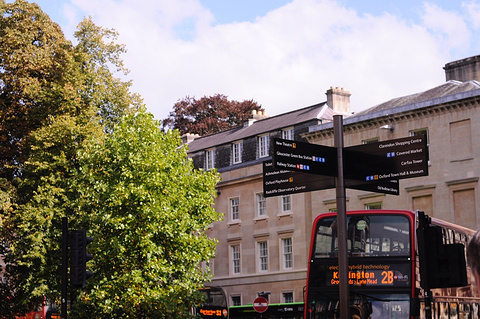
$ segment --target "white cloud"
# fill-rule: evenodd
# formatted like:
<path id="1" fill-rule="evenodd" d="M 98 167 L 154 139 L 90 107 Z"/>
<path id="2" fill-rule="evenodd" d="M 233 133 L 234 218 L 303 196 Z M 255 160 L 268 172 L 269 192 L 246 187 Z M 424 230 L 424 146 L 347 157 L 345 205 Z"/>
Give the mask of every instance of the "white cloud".
<path id="1" fill-rule="evenodd" d="M 94 17 L 95 22 L 103 27 L 114 28 L 120 33 L 120 42 L 126 44 L 128 52 L 123 58 L 134 82 L 134 89 L 144 97 L 148 108 L 158 120 L 165 118 L 177 100 L 189 96 L 201 96 L 222 93 L 236 100 L 253 99 L 263 105 L 269 116 L 325 101 L 325 92 L 331 86 L 341 86 L 351 91 L 352 111 L 358 111 L 401 95 L 414 93 L 442 83 L 444 79 L 442 66 L 449 61 L 448 51 L 442 45 L 460 46 L 463 40 L 457 40 L 459 29 L 450 23 L 446 27 L 437 22 L 439 17 L 458 19 L 433 6 L 427 6 L 424 26 L 410 24 L 386 13 L 380 16 L 360 15 L 331 0 L 296 0 L 251 22 L 214 25 L 213 15 L 196 0 L 170 0 L 166 1 L 146 0 L 73 0 L 75 6 Z M 181 25 L 189 27 L 184 33 L 179 32 Z M 447 37 L 439 41 L 438 32 Z"/>
<path id="2" fill-rule="evenodd" d="M 470 1 L 468 2 L 464 2 L 462 3 L 462 7 L 466 8 L 469 22 L 472 23 L 475 29 L 479 29 L 480 27 L 480 3 L 478 3 L 474 1 Z"/>
<path id="3" fill-rule="evenodd" d="M 425 10 L 423 20 L 426 27 L 430 29 L 439 36 L 439 38 L 443 40 L 446 48 L 457 48 L 468 47 L 470 40 L 470 32 L 463 17 L 459 13 L 446 11 L 434 4 L 430 3 L 424 3 Z"/>

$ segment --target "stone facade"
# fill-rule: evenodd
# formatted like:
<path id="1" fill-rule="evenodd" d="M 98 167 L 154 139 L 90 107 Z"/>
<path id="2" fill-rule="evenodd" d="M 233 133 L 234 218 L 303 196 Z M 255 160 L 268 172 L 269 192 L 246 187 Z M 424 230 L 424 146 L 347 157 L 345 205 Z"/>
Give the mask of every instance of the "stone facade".
<path id="1" fill-rule="evenodd" d="M 423 108 L 412 107 L 396 114 L 377 117 L 374 113 L 370 119 L 350 123 L 346 121 L 344 137 L 345 146 L 359 145 L 364 141 L 375 139 L 382 141 L 410 136 L 423 132 L 427 133 L 429 156 L 429 176 L 400 180 L 400 196 L 395 196 L 347 190 L 347 209 L 363 209 L 370 204 L 379 204 L 386 209 L 398 209 L 424 210 L 428 215 L 456 223 L 471 228 L 477 228 L 480 222 L 480 216 L 478 180 L 480 175 L 480 94 Z M 323 212 L 335 207 L 335 190 L 327 190 L 315 195 L 312 206 Z M 307 134 L 309 141 L 316 144 L 333 145 L 333 130 L 321 129 Z M 393 127 L 392 131 L 381 128 L 386 125 Z"/>
<path id="2" fill-rule="evenodd" d="M 216 257 L 210 264 L 213 274 L 212 285 L 223 286 L 229 299 L 229 304 L 249 304 L 260 294 L 267 292 L 269 302 L 303 301 L 303 291 L 306 280 L 312 221 L 317 215 L 336 209 L 335 189 L 295 194 L 286 199 L 281 197 L 268 197 L 265 201 L 264 211 L 259 212 L 259 196 L 263 191 L 262 161 L 271 159 L 271 152 L 265 157 L 259 157 L 259 136 L 281 137 L 283 129 L 293 129 L 294 139 L 333 147 L 333 133 L 332 114 L 344 114 L 344 143 L 346 147 L 377 140 L 382 141 L 422 134 L 427 134 L 429 155 L 429 176 L 400 180 L 400 196 L 395 196 L 347 189 L 347 210 L 375 208 L 423 210 L 429 215 L 476 229 L 480 223 L 480 209 L 478 180 L 480 176 L 480 86 L 477 77 L 454 81 L 449 81 L 430 90 L 404 97 L 396 98 L 348 117 L 350 92 L 333 87 L 327 93 L 327 102 L 274 117 L 253 121 L 245 127 L 207 137 L 197 138 L 189 144 L 190 154 L 197 168 L 205 168 L 205 153 L 215 149 L 215 166 L 221 174 L 222 180 L 217 186 L 216 209 L 224 214 L 224 220 L 213 224 L 209 230 L 209 235 L 219 240 Z M 242 163 L 232 164 L 232 143 L 239 141 L 243 142 Z M 451 63 L 445 67 L 445 71 L 456 73 Z M 457 61 L 456 65 L 463 68 L 465 64 Z M 480 74 L 473 71 L 461 74 Z M 337 93 L 342 96 L 328 96 Z M 341 102 L 341 106 L 332 104 Z"/>

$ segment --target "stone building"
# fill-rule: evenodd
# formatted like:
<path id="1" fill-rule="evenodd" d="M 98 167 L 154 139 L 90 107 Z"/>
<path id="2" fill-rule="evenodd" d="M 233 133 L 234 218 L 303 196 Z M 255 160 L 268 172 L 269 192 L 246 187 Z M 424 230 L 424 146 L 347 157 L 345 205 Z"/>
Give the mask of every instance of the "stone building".
<path id="1" fill-rule="evenodd" d="M 213 224 L 209 230 L 209 235 L 218 239 L 217 254 L 210 264 L 213 274 L 212 285 L 223 286 L 229 299 L 229 305 L 249 304 L 260 294 L 268 296 L 270 302 L 282 302 L 303 301 L 303 290 L 305 285 L 312 221 L 320 213 L 336 210 L 335 189 L 264 198 L 263 193 L 262 162 L 271 159 L 270 138 L 277 137 L 333 146 L 333 114 L 344 114 L 344 143 L 346 147 L 376 141 L 381 141 L 423 134 L 427 136 L 429 155 L 429 176 L 400 180 L 400 196 L 347 189 L 347 209 L 371 209 L 375 208 L 423 210 L 429 215 L 476 229 L 480 222 L 480 215 L 478 182 L 480 174 L 480 82 L 480 56 L 445 64 L 447 82 L 426 91 L 394 99 L 355 114 L 349 114 L 349 91 L 331 87 L 327 92 L 327 101 L 322 103 L 272 117 L 256 114 L 242 127 L 208 136 L 195 138 L 189 142 L 189 154 L 197 168 L 216 168 L 223 179 L 217 186 L 216 209 L 224 214 L 224 220 Z"/>

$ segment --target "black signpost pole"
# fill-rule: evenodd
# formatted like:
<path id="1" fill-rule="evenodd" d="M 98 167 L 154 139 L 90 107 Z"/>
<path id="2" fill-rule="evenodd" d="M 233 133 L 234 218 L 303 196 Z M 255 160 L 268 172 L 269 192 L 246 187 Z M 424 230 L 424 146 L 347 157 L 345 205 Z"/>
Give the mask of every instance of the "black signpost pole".
<path id="1" fill-rule="evenodd" d="M 346 211 L 346 197 L 344 180 L 343 163 L 343 116 L 339 115 L 334 115 L 334 144 L 337 149 L 338 163 L 338 175 L 336 178 L 336 193 L 337 215 L 338 252 L 339 272 L 340 313 L 340 318 L 350 318 L 349 313 L 349 295 L 348 272 L 347 232 Z"/>
<path id="2" fill-rule="evenodd" d="M 67 304 L 68 282 L 68 221 L 67 217 L 62 217 L 62 242 L 61 246 L 62 252 L 62 260 L 61 283 L 61 319 L 67 319 Z"/>
<path id="3" fill-rule="evenodd" d="M 343 117 L 337 114 L 333 117 L 334 131 L 334 147 L 320 145 L 290 140 L 274 138 L 272 162 L 264 163 L 263 170 L 264 192 L 265 197 L 312 191 L 331 188 L 335 185 L 336 189 L 338 249 L 338 269 L 340 312 L 340 318 L 350 318 L 349 295 L 349 274 L 347 238 L 346 187 L 361 190 L 395 195 L 399 195 L 399 185 L 398 180 L 428 175 L 428 150 L 425 136 L 417 136 L 355 146 L 344 147 L 343 124 Z"/>

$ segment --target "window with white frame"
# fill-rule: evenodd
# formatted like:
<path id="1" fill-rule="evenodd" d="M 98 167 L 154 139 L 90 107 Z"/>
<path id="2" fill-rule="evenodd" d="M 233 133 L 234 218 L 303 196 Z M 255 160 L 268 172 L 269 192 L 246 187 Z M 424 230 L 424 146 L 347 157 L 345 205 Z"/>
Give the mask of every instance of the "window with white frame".
<path id="1" fill-rule="evenodd" d="M 267 215 L 266 208 L 266 199 L 263 194 L 264 193 L 258 193 L 256 194 L 257 206 L 257 217 L 264 217 Z"/>
<path id="2" fill-rule="evenodd" d="M 266 299 L 268 303 L 269 301 L 271 292 L 269 291 L 257 291 L 257 295 L 260 297 L 262 297 Z M 262 318 L 262 317 L 263 316 L 259 317 Z"/>
<path id="3" fill-rule="evenodd" d="M 240 219 L 239 216 L 239 198 L 237 197 L 233 197 L 235 198 L 230 198 L 230 215 L 231 221 L 237 221 Z"/>
<path id="4" fill-rule="evenodd" d="M 282 302 L 285 303 L 293 303 L 294 301 L 294 299 L 293 292 L 282 292 Z"/>
<path id="5" fill-rule="evenodd" d="M 286 237 L 281 239 L 282 245 L 282 265 L 284 269 L 288 269 L 293 268 L 293 255 L 292 238 L 290 237 Z"/>
<path id="6" fill-rule="evenodd" d="M 289 127 L 282 130 L 282 139 L 293 140 L 294 140 L 294 129 L 293 127 Z"/>
<path id="7" fill-rule="evenodd" d="M 282 212 L 289 212 L 292 210 L 291 195 L 282 195 L 281 198 L 281 202 Z"/>
<path id="8" fill-rule="evenodd" d="M 261 241 L 259 242 L 258 243 L 258 269 L 261 271 L 268 271 L 268 245 L 267 241 Z"/>
<path id="9" fill-rule="evenodd" d="M 258 145 L 258 156 L 259 158 L 266 157 L 269 155 L 270 139 L 268 134 L 264 135 L 262 135 L 257 137 Z"/>
<path id="10" fill-rule="evenodd" d="M 421 128 L 423 129 L 418 129 L 409 131 L 409 136 L 414 136 L 425 135 L 427 140 L 427 145 L 428 143 L 428 128 Z"/>
<path id="11" fill-rule="evenodd" d="M 375 202 L 373 203 L 368 203 L 364 205 L 365 210 L 369 210 L 382 209 L 382 202 Z"/>
<path id="12" fill-rule="evenodd" d="M 231 305 L 234 306 L 240 306 L 241 304 L 241 296 L 239 295 L 231 295 Z"/>
<path id="13" fill-rule="evenodd" d="M 234 164 L 241 163 L 242 161 L 242 157 L 243 143 L 242 141 L 238 141 L 233 143 L 232 144 L 232 163 Z"/>
<path id="14" fill-rule="evenodd" d="M 205 168 L 206 170 L 210 170 L 214 168 L 215 166 L 215 149 L 210 149 L 205 151 Z"/>
<path id="15" fill-rule="evenodd" d="M 236 245 L 231 245 L 231 251 L 232 273 L 235 274 L 240 274 L 241 270 L 241 264 L 240 245 L 238 244 L 234 244 Z"/>

